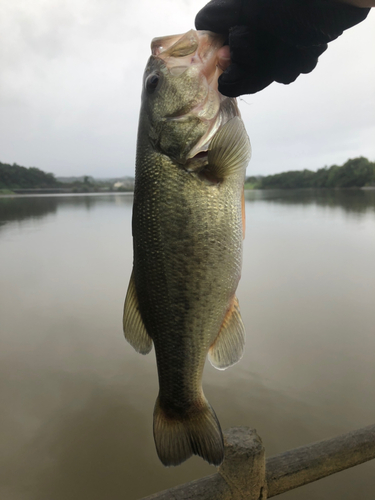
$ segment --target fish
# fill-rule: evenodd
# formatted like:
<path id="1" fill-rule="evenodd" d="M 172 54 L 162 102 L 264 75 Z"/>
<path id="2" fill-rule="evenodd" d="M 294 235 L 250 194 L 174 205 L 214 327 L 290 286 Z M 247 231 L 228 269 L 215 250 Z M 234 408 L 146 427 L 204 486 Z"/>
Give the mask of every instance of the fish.
<path id="1" fill-rule="evenodd" d="M 138 353 L 147 354 L 155 347 L 159 385 L 159 392 L 153 413 L 153 432 L 158 457 L 165 466 L 177 466 L 194 454 L 216 466 L 222 463 L 224 456 L 223 434 L 217 416 L 203 393 L 202 378 L 206 357 L 220 371 L 239 361 L 244 351 L 245 333 L 236 292 L 241 273 L 245 217 L 244 210 L 244 187 L 245 171 L 251 155 L 250 142 L 235 99 L 219 94 L 217 81 L 222 71 L 218 63 L 219 53 L 224 41 L 222 36 L 211 32 L 191 30 L 185 34 L 155 38 L 151 44 L 151 54 L 144 73 L 137 141 L 135 183 L 132 222 L 133 246 L 133 268 L 124 306 L 123 327 L 125 338 Z"/>

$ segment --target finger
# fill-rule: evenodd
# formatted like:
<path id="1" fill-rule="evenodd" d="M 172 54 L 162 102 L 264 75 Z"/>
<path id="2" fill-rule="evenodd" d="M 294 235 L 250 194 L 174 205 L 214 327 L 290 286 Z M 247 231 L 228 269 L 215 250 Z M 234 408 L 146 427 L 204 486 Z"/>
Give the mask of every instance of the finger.
<path id="1" fill-rule="evenodd" d="M 199 11 L 195 19 L 195 25 L 197 30 L 207 30 L 222 34 L 228 34 L 229 29 L 239 23 L 239 19 L 241 7 L 241 0 L 211 0 L 208 4 Z"/>
<path id="2" fill-rule="evenodd" d="M 294 45 L 308 46 L 327 43 L 335 39 L 343 33 L 343 31 L 357 24 L 365 19 L 370 9 L 363 9 L 335 1 L 319 0 L 308 1 L 294 0 L 264 0 L 260 1 L 243 1 L 242 24 L 259 28 L 271 33 L 287 43 Z"/>
<path id="3" fill-rule="evenodd" d="M 255 77 L 244 69 L 235 63 L 232 63 L 229 67 L 218 79 L 218 88 L 219 92 L 228 97 L 238 97 L 245 94 L 253 94 L 263 89 L 273 82 L 273 78 L 269 74 L 265 73 L 261 74 L 257 73 Z"/>
<path id="4" fill-rule="evenodd" d="M 301 47 L 293 47 L 292 51 L 284 52 L 282 60 L 275 69 L 275 81 L 286 84 L 292 83 L 301 74 L 306 74 L 311 72 L 317 65 L 319 56 L 328 48 L 327 43 L 307 48 Z"/>
<path id="5" fill-rule="evenodd" d="M 224 71 L 228 68 L 231 62 L 230 55 L 230 50 L 228 45 L 225 45 L 221 48 L 220 48 L 217 54 L 218 58 L 218 65 L 221 70 Z"/>
<path id="6" fill-rule="evenodd" d="M 323 44 L 311 47 L 295 47 L 285 43 L 260 31 L 251 33 L 246 27 L 237 27 L 230 32 L 231 54 L 231 64 L 219 79 L 219 91 L 224 95 L 231 97 L 236 97 L 243 94 L 253 94 L 263 89 L 274 81 L 285 84 L 289 84 L 296 80 L 301 73 L 308 73 L 316 67 L 320 55 L 327 49 L 327 45 Z"/>

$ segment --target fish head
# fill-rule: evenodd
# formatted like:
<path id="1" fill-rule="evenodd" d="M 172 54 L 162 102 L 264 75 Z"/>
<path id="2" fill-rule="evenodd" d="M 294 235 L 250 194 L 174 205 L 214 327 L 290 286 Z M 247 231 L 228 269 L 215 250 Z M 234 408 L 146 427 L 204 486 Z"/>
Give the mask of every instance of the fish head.
<path id="1" fill-rule="evenodd" d="M 219 65 L 220 50 L 224 42 L 224 36 L 207 31 L 198 31 L 192 30 L 184 34 L 155 38 L 150 45 L 152 53 L 145 70 L 142 96 L 141 117 L 147 117 L 149 140 L 154 148 L 178 163 L 184 165 L 198 155 L 207 151 L 212 138 L 220 127 L 239 113 L 235 99 L 222 96 L 218 90 L 218 79 L 223 70 Z"/>

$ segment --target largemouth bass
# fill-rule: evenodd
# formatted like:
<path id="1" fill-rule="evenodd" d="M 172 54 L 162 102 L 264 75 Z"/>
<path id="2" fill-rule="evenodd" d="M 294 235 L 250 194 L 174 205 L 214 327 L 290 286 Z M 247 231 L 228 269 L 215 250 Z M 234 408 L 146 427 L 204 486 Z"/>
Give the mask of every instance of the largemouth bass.
<path id="1" fill-rule="evenodd" d="M 211 464 L 220 465 L 224 456 L 223 438 L 219 422 L 202 391 L 202 376 L 206 357 L 216 368 L 224 369 L 238 361 L 242 356 L 244 344 L 244 329 L 235 293 L 241 273 L 244 214 L 243 189 L 246 167 L 250 157 L 250 144 L 235 101 L 218 93 L 217 80 L 222 71 L 217 67 L 218 52 L 224 41 L 220 35 L 192 30 L 185 34 L 154 39 L 152 43 L 152 53 L 145 70 L 137 141 L 136 170 L 132 228 L 133 232 L 134 264 L 124 308 L 123 326 L 126 339 L 139 353 L 146 354 L 155 346 L 160 390 L 154 409 L 154 437 L 158 456 L 164 465 L 178 465 L 195 453 Z"/>

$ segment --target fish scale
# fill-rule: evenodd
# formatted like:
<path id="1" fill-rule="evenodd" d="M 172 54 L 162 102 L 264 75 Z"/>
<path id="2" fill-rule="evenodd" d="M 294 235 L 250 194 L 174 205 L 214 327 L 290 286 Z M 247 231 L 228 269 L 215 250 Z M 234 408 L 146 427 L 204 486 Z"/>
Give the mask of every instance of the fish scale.
<path id="1" fill-rule="evenodd" d="M 242 199 L 245 170 L 250 154 L 250 144 L 235 103 L 222 97 L 206 99 L 212 91 L 206 89 L 207 64 L 215 70 L 212 59 L 220 46 L 220 38 L 210 33 L 190 32 L 185 36 L 168 37 L 169 46 L 150 58 L 145 73 L 138 133 L 133 218 L 132 222 L 134 255 L 133 271 L 124 307 L 124 330 L 126 338 L 136 350 L 145 354 L 155 347 L 160 391 L 154 409 L 154 438 L 159 457 L 165 465 L 177 465 L 193 454 L 197 454 L 216 466 L 223 460 L 223 437 L 216 415 L 204 396 L 202 388 L 202 376 L 207 353 L 213 365 L 223 370 L 243 356 L 244 330 L 235 293 L 241 272 L 243 229 Z M 202 117 L 197 128 L 191 128 L 191 119 L 171 118 L 173 109 L 193 115 L 201 97 L 205 106 L 212 106 L 206 112 L 198 111 Z M 186 70 L 167 71 L 174 53 L 185 60 Z M 194 151 L 199 141 L 207 148 L 201 156 L 189 158 L 189 151 Z M 190 49 L 189 43 L 194 45 L 195 57 L 185 58 Z M 178 43 L 179 50 L 172 49 Z"/>
<path id="2" fill-rule="evenodd" d="M 154 342 L 159 366 L 160 392 L 168 407 L 172 408 L 177 400 L 176 395 L 189 402 L 195 400 L 201 391 L 200 380 L 208 349 L 215 339 L 222 323 L 230 298 L 236 288 L 241 264 L 241 255 L 237 250 L 241 248 L 242 234 L 240 230 L 233 231 L 231 226 L 240 228 L 240 205 L 235 213 L 225 197 L 212 196 L 208 189 L 219 191 L 217 187 L 201 186 L 201 193 L 197 193 L 197 182 L 187 173 L 165 160 L 164 165 L 165 178 L 162 191 L 158 197 L 158 205 L 153 217 L 149 217 L 149 207 L 143 212 L 137 195 L 135 199 L 134 218 L 135 261 L 142 261 L 142 271 L 139 276 L 140 285 L 136 288 L 147 297 L 147 301 L 140 301 L 140 310 L 148 332 Z M 198 210 L 186 217 L 186 207 L 188 203 L 199 206 L 205 215 L 211 214 L 209 229 Z M 145 185 L 142 194 L 146 199 L 152 197 L 154 186 L 151 182 L 151 193 Z M 227 256 L 216 242 L 227 239 Z M 218 215 L 226 212 L 226 225 L 219 216 L 219 224 L 213 224 Z M 222 263 L 229 260 L 229 267 L 224 280 Z M 150 179 L 154 170 L 153 162 L 144 161 L 143 165 L 150 165 Z M 187 350 L 191 356 L 188 369 L 184 363 Z M 149 253 L 149 248 L 157 249 L 156 256 Z M 165 220 L 169 220 L 167 225 L 161 224 Z M 238 255 L 237 259 L 233 259 L 233 254 Z M 216 314 L 221 308 L 221 315 Z M 138 237 L 141 244 L 137 244 Z"/>

